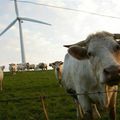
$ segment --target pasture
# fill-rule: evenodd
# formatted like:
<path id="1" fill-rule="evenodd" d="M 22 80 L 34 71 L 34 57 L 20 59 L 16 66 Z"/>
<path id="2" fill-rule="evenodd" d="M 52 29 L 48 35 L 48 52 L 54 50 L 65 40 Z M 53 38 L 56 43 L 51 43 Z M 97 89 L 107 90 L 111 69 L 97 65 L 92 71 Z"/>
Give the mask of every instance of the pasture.
<path id="1" fill-rule="evenodd" d="M 15 76 L 8 72 L 5 72 L 5 74 L 3 84 L 3 89 L 2 93 L 0 90 L 0 120 L 45 120 L 45 116 L 43 110 L 40 98 L 40 96 L 47 96 L 44 101 L 46 106 L 49 118 L 49 120 L 76 120 L 76 111 L 75 106 L 73 102 L 73 99 L 67 94 L 63 88 L 59 87 L 57 80 L 55 78 L 54 72 L 53 70 L 50 70 L 46 71 L 36 71 L 22 72 L 18 72 Z M 117 120 L 120 120 L 120 92 L 117 101 Z M 107 115 L 108 114 L 104 115 L 102 120 L 107 120 Z"/>

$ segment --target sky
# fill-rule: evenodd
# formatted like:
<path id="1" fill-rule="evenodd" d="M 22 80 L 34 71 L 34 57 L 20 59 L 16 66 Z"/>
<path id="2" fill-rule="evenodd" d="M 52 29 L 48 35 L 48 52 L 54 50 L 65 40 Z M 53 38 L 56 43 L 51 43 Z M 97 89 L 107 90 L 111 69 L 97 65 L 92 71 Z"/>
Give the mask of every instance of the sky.
<path id="1" fill-rule="evenodd" d="M 75 11 L 57 8 L 39 5 L 31 4 L 29 3 L 17 2 L 18 6 L 19 14 L 20 17 L 26 17 L 31 18 L 45 22 L 49 23 L 51 26 L 35 23 L 27 21 L 23 21 L 22 26 L 24 44 L 25 50 L 26 62 L 29 62 L 31 64 L 37 64 L 43 62 L 48 64 L 52 62 L 60 60 L 64 62 L 64 57 L 67 52 L 67 48 L 64 48 L 62 45 L 75 43 L 85 39 L 89 34 L 94 33 L 100 31 L 107 31 L 113 33 L 120 33 L 120 1 L 116 0 L 25 0 L 28 1 L 33 2 L 66 8 L 81 10 L 79 11 Z M 21 51 L 20 47 L 19 28 L 17 21 L 13 26 L 0 37 L 0 66 L 5 65 L 7 71 L 10 63 L 21 63 Z M 14 5 L 14 1 L 10 0 L 0 0 L 0 34 L 16 17 Z M 96 13 L 104 16 L 101 16 L 84 12 L 80 12 L 85 11 L 92 13 Z M 107 16 L 112 16 L 117 18 L 108 17 L 104 17 Z"/>

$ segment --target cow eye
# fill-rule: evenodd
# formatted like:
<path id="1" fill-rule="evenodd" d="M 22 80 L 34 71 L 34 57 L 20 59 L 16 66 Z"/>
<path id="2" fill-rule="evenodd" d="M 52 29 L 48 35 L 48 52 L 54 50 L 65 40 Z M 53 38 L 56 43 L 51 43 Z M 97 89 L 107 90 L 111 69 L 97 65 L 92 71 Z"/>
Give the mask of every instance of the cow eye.
<path id="1" fill-rule="evenodd" d="M 114 49 L 116 51 L 120 50 L 120 45 L 116 45 Z"/>
<path id="2" fill-rule="evenodd" d="M 93 54 L 92 52 L 88 52 L 88 56 L 90 57 L 94 55 Z"/>

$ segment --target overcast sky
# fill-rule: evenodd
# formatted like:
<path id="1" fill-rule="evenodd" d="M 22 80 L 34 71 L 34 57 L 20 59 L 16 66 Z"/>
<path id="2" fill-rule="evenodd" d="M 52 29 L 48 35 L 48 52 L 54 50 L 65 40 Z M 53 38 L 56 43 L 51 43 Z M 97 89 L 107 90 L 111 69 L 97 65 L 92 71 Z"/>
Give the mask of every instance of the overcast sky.
<path id="1" fill-rule="evenodd" d="M 64 60 L 64 57 L 67 52 L 67 49 L 62 46 L 65 44 L 69 44 L 77 42 L 85 39 L 89 34 L 94 33 L 98 31 L 106 31 L 114 33 L 120 33 L 120 1 L 116 0 L 25 0 L 28 1 L 35 2 L 39 3 L 67 8 L 76 9 L 104 15 L 118 17 L 118 19 L 114 18 L 100 16 L 86 13 L 69 10 L 61 9 L 50 7 L 19 2 L 18 1 L 19 16 L 21 17 L 25 17 L 32 18 L 52 24 L 52 26 L 43 25 L 43 24 L 34 23 L 26 21 L 23 21 L 22 26 L 25 50 L 26 62 L 33 63 L 37 64 L 41 62 L 44 62 L 48 64 L 57 60 Z M 18 22 L 17 23 L 1 36 L 0 37 L 0 65 L 5 65 L 7 70 L 10 63 L 21 63 L 21 55 Z M 14 5 L 14 2 L 10 0 L 0 0 L 0 34 L 16 17 Z"/>

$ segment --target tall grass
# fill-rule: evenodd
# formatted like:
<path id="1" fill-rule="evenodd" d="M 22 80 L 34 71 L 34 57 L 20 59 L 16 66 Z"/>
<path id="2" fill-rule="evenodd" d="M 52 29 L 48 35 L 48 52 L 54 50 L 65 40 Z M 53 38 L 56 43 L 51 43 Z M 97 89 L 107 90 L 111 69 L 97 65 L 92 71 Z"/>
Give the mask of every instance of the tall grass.
<path id="1" fill-rule="evenodd" d="M 10 74 L 12 73 L 7 72 L 5 73 L 4 82 L 4 88 L 2 92 L 0 92 L 0 100 L 5 100 L 4 102 L 0 102 L 0 120 L 45 120 L 45 116 L 43 110 L 40 98 L 40 96 L 49 96 L 45 98 L 45 104 L 47 109 L 48 115 L 50 120 L 76 120 L 76 111 L 74 103 L 72 98 L 67 94 L 63 88 L 59 87 L 58 82 L 55 78 L 54 71 L 50 70 L 48 71 L 37 71 L 23 72 L 19 72 L 15 75 Z M 117 112 L 118 120 L 120 120 L 120 105 L 118 102 L 117 107 Z M 103 116 L 102 120 L 106 120 L 108 115 L 104 115 L 106 116 Z M 120 99 L 120 95 L 119 94 L 118 101 Z"/>

